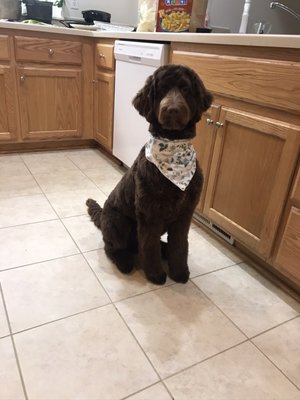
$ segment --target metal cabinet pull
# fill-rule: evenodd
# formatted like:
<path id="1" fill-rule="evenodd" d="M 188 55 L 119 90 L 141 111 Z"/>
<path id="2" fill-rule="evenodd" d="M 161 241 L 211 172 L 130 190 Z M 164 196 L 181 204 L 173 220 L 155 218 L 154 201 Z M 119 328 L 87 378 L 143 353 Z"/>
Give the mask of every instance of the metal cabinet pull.
<path id="1" fill-rule="evenodd" d="M 20 76 L 20 81 L 23 82 L 25 81 L 25 76 L 23 75 Z"/>
<path id="2" fill-rule="evenodd" d="M 223 123 L 217 122 L 216 123 L 216 127 L 218 128 L 222 128 L 223 127 Z"/>
<path id="3" fill-rule="evenodd" d="M 51 57 L 54 53 L 54 51 L 51 47 L 48 51 L 48 52 Z"/>
<path id="4" fill-rule="evenodd" d="M 208 125 L 212 125 L 214 122 L 212 119 L 208 118 L 206 118 L 206 124 Z"/>
<path id="5" fill-rule="evenodd" d="M 99 58 L 105 58 L 105 55 L 103 53 L 99 53 Z"/>

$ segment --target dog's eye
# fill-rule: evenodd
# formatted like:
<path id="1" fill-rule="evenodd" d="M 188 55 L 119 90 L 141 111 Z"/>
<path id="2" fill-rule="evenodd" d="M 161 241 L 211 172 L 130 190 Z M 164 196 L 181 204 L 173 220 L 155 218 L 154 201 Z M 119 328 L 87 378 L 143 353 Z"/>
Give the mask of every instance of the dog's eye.
<path id="1" fill-rule="evenodd" d="M 181 92 L 184 94 L 188 94 L 189 92 L 189 88 L 185 86 L 186 87 L 181 88 Z"/>

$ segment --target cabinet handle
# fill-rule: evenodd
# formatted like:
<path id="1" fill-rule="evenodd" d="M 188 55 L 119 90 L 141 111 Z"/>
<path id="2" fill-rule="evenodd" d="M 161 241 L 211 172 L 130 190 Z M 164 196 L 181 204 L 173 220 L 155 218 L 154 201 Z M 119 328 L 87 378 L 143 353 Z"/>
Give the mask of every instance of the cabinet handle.
<path id="1" fill-rule="evenodd" d="M 51 47 L 48 51 L 48 52 L 51 57 L 54 53 L 54 51 Z"/>
<path id="2" fill-rule="evenodd" d="M 216 123 L 216 127 L 218 128 L 222 128 L 223 127 L 223 123 L 217 122 Z"/>
<path id="3" fill-rule="evenodd" d="M 208 125 L 212 125 L 214 122 L 212 119 L 208 118 L 206 118 L 206 124 Z"/>
<path id="4" fill-rule="evenodd" d="M 103 53 L 99 53 L 99 58 L 105 58 L 105 55 Z"/>
<path id="5" fill-rule="evenodd" d="M 23 82 L 25 81 L 25 76 L 23 75 L 20 76 L 20 81 Z"/>

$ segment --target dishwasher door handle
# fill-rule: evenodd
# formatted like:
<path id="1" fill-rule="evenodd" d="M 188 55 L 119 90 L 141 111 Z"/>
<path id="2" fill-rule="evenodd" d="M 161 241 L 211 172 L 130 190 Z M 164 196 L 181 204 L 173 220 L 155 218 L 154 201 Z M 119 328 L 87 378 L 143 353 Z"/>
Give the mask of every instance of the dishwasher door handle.
<path id="1" fill-rule="evenodd" d="M 137 56 L 129 56 L 129 61 L 137 62 L 141 62 L 142 60 L 142 58 Z"/>

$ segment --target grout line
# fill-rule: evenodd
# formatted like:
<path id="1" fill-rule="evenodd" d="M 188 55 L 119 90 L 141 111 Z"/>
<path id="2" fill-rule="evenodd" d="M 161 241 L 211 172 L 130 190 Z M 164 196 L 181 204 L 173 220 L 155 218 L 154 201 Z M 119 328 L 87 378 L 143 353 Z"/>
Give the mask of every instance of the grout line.
<path id="1" fill-rule="evenodd" d="M 26 267 L 33 265 L 42 264 L 40 263 L 50 262 L 55 260 L 62 259 L 77 255 L 80 255 L 79 251 L 78 253 L 69 254 L 64 256 L 57 257 L 49 259 L 41 260 L 34 262 L 33 262 L 26 264 L 15 266 L 16 267 L 7 268 L 0 270 L 0 274 L 3 272 L 5 272 L 21 268 Z"/>
<path id="2" fill-rule="evenodd" d="M 196 285 L 196 283 L 191 280 L 190 280 L 195 287 L 213 304 L 233 325 L 240 331 L 240 333 L 248 339 L 250 339 L 246 333 L 228 316 L 211 298 L 203 291 Z"/>
<path id="3" fill-rule="evenodd" d="M 10 333 L 9 337 L 10 336 L 13 348 L 17 366 L 24 394 L 26 400 L 28 400 L 28 395 L 26 389 L 25 382 L 23 376 L 21 367 L 14 339 L 13 335 L 10 321 L 7 308 L 1 283 L 0 284 L 0 296 L 2 299 L 3 304 L 9 329 Z"/>
<path id="4" fill-rule="evenodd" d="M 66 320 L 70 318 L 96 310 L 107 306 L 112 305 L 112 303 L 108 302 L 108 303 L 97 306 L 84 310 L 54 319 L 54 320 L 47 321 L 45 322 L 28 328 L 22 329 L 18 331 L 12 333 L 12 336 L 15 336 L 36 329 L 61 321 Z"/>
<path id="5" fill-rule="evenodd" d="M 280 323 L 257 334 L 253 336 L 249 337 L 249 338 L 251 341 L 264 334 L 267 333 L 272 330 L 285 324 L 298 318 L 300 318 L 300 315 L 297 315 L 293 317 Z"/>
<path id="6" fill-rule="evenodd" d="M 228 266 L 217 268 L 217 269 L 195 275 L 190 277 L 191 280 L 200 277 L 204 276 L 217 272 L 224 270 L 228 268 L 234 267 L 236 266 L 244 263 L 245 262 L 241 261 L 240 262 L 228 265 Z"/>
<path id="7" fill-rule="evenodd" d="M 0 231 L 6 229 L 14 228 L 19 227 L 30 225 L 32 225 L 42 223 L 48 222 L 57 221 L 60 219 L 58 218 L 50 218 L 52 219 L 41 220 L 33 222 L 21 223 L 21 224 L 5 226 L 6 227 L 0 227 Z"/>
<path id="8" fill-rule="evenodd" d="M 168 376 L 163 379 L 165 381 L 188 370 L 209 360 L 213 358 L 217 357 L 222 354 L 228 352 L 237 347 L 251 341 L 248 339 L 246 339 L 234 345 L 221 351 L 203 359 L 203 360 L 193 363 L 193 364 L 186 367 L 181 370 L 174 373 Z"/>
<path id="9" fill-rule="evenodd" d="M 263 352 L 254 342 L 250 339 L 251 344 L 255 346 L 258 351 L 279 371 L 299 392 L 300 388 L 286 375 L 286 373 L 281 370 L 280 367 L 273 362 L 272 359 L 270 359 L 268 355 Z"/>
<path id="10" fill-rule="evenodd" d="M 143 391 L 155 386 L 156 385 L 158 385 L 160 383 L 163 385 L 171 397 L 169 398 L 172 400 L 174 400 L 174 398 L 172 394 L 170 392 L 166 386 L 163 381 L 160 381 L 160 382 L 156 382 L 141 389 L 137 391 L 132 393 L 121 399 L 121 400 L 125 400 L 129 399 L 133 396 L 137 394 L 142 393 Z M 154 400 L 156 400 L 155 398 Z"/>

